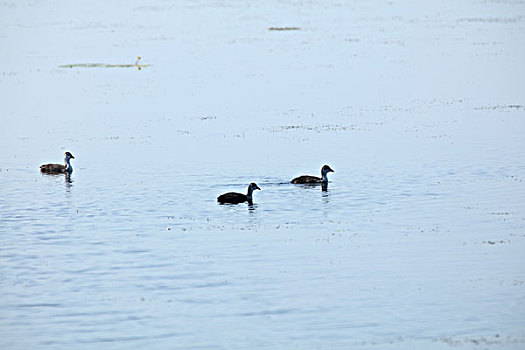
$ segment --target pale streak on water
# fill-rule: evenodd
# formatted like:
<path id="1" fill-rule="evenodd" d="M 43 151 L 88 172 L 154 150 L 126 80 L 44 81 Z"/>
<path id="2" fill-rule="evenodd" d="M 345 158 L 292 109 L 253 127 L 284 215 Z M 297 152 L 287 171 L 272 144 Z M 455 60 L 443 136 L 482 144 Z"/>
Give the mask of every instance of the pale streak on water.
<path id="1" fill-rule="evenodd" d="M 4 349 L 58 348 L 257 349 L 523 349 L 525 345 L 525 48 L 525 5 L 523 1 L 444 1 L 436 2 L 360 1 L 151 1 L 146 5 L 139 1 L 89 2 L 0 2 L 0 133 L 0 346 Z M 334 168 L 328 192 L 287 184 L 293 176 L 317 173 L 324 162 Z M 40 175 L 37 167 L 44 162 L 60 161 L 66 149 L 76 156 L 71 184 L 61 177 Z M 214 199 L 225 191 L 244 191 L 252 180 L 263 189 L 255 193 L 255 206 L 219 206 Z M 139 54 L 147 68 L 59 68 L 68 64 L 132 64 Z M 274 31 L 269 27 L 300 27 L 292 31 Z"/>

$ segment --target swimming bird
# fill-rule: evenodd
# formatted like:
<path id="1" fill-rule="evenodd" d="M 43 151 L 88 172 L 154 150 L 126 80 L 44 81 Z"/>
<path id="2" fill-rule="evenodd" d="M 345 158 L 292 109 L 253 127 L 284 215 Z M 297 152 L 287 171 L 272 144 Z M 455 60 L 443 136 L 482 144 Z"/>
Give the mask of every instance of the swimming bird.
<path id="1" fill-rule="evenodd" d="M 239 193 L 233 192 L 229 192 L 221 195 L 217 198 L 217 202 L 221 204 L 229 203 L 230 204 L 237 204 L 241 203 L 248 202 L 249 206 L 253 204 L 252 198 L 252 194 L 254 190 L 262 190 L 254 183 L 250 183 L 248 187 L 247 193 L 246 195 Z"/>
<path id="2" fill-rule="evenodd" d="M 40 169 L 42 173 L 53 174 L 64 174 L 62 173 L 70 174 L 74 170 L 73 169 L 70 163 L 70 159 L 74 159 L 75 157 L 69 152 L 65 152 L 64 163 L 64 165 L 60 164 L 45 164 L 40 166 Z"/>
<path id="3" fill-rule="evenodd" d="M 291 181 L 292 184 L 307 184 L 324 183 L 322 184 L 328 183 L 327 173 L 329 172 L 333 172 L 335 171 L 329 167 L 331 166 L 325 165 L 321 168 L 321 177 L 319 177 L 307 175 L 300 176 L 293 179 Z"/>

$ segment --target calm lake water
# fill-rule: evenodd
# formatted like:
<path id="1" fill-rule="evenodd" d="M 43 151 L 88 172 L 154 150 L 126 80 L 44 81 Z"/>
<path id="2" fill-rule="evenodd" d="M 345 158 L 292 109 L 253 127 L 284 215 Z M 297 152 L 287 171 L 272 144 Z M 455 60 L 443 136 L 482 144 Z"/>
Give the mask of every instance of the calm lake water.
<path id="1" fill-rule="evenodd" d="M 175 1 L 49 2 L 0 1 L 0 283 L 0 347 L 4 349 L 175 349 L 525 349 L 525 2 L 521 1 L 277 1 Z M 216 196 L 227 191 L 244 192 L 251 181 L 263 189 L 254 193 L 255 205 L 217 205 Z M 61 161 L 66 150 L 74 154 L 72 179 L 39 174 L 39 164 Z M 332 166 L 328 191 L 288 183 L 293 177 L 304 174 L 318 175 L 323 164 Z M 132 67 L 139 55 L 142 68 Z"/>

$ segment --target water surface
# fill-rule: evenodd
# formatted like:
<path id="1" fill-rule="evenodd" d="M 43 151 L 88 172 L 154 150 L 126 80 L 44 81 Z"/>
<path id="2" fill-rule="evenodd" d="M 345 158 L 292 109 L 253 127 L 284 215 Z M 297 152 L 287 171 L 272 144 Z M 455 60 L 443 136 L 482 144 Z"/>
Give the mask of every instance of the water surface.
<path id="1" fill-rule="evenodd" d="M 522 349 L 525 345 L 525 132 L 525 4 L 519 1 L 416 2 L 302 1 L 253 3 L 237 1 L 193 1 L 157 2 L 68 3 L 0 2 L 0 57 L 0 241 L 0 345 L 5 349 L 91 348 L 354 349 L 458 348 Z M 304 174 L 317 175 L 325 162 L 334 169 L 328 190 L 289 184 L 291 178 Z M 217 205 L 216 196 L 227 191 L 244 192 L 251 181 L 259 185 L 254 205 Z M 72 179 L 39 174 L 39 164 L 60 161 L 66 149 L 74 154 Z M 143 69 L 132 66 L 139 55 Z"/>

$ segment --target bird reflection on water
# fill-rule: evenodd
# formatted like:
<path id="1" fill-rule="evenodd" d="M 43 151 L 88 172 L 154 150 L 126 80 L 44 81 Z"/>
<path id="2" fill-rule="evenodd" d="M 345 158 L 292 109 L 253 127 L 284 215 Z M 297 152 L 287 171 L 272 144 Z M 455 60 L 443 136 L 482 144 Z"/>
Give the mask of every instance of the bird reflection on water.
<path id="1" fill-rule="evenodd" d="M 70 173 L 65 173 L 64 176 L 64 183 L 67 190 L 69 191 L 73 185 L 73 181 Z"/>
<path id="2" fill-rule="evenodd" d="M 300 186 L 306 189 L 310 189 L 318 187 L 320 184 L 321 186 L 321 191 L 323 192 L 327 192 L 328 190 L 328 183 L 326 182 L 319 182 L 317 183 L 308 183 L 300 184 Z"/>
<path id="3" fill-rule="evenodd" d="M 73 185 L 74 180 L 72 178 L 71 173 L 66 172 L 66 173 L 59 174 L 51 173 L 43 173 L 42 171 L 42 176 L 50 178 L 55 178 L 57 179 L 62 176 L 64 177 L 64 182 L 65 188 L 69 191 Z"/>
<path id="4" fill-rule="evenodd" d="M 327 185 L 323 184 L 322 193 L 322 200 L 323 204 L 328 204 L 330 201 L 330 192 L 328 190 Z"/>

